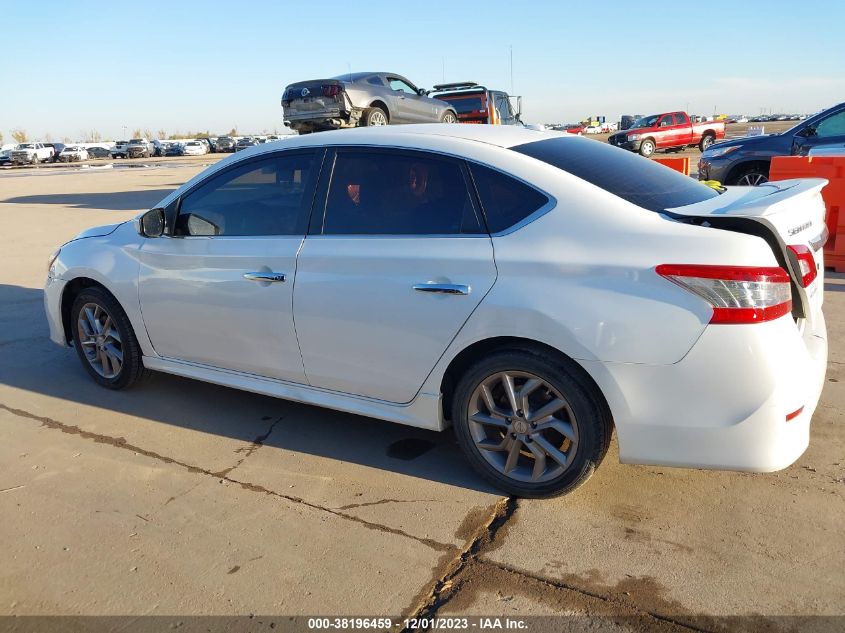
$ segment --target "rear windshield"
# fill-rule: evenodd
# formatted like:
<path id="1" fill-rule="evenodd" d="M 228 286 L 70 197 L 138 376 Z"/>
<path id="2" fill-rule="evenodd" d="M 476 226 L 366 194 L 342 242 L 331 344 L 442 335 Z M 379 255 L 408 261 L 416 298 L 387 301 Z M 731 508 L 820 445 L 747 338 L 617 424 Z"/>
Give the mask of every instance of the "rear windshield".
<path id="1" fill-rule="evenodd" d="M 664 166 L 630 152 L 595 140 L 571 137 L 550 139 L 514 146 L 512 150 L 540 160 L 582 179 L 627 201 L 652 211 L 657 211 L 694 204 L 718 196 L 718 192 L 707 186 Z"/>
<path id="2" fill-rule="evenodd" d="M 481 95 L 476 96 L 435 96 L 434 98 L 450 103 L 455 109 L 457 114 L 467 114 L 485 109 L 483 104 Z"/>

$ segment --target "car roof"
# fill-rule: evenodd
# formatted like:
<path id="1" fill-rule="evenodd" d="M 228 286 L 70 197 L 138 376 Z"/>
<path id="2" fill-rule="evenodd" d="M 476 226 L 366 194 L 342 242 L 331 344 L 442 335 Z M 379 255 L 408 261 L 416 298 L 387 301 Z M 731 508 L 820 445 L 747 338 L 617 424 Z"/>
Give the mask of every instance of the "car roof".
<path id="1" fill-rule="evenodd" d="M 579 139 L 570 134 L 551 131 L 542 131 L 519 126 L 463 125 L 465 124 L 439 124 L 433 123 L 367 127 L 344 129 L 289 137 L 286 145 L 304 147 L 331 145 L 358 144 L 367 145 L 394 144 L 413 148 L 422 137 L 439 137 L 486 144 L 506 148 L 549 138 L 559 138 L 574 141 L 598 142 L 591 139 Z"/>

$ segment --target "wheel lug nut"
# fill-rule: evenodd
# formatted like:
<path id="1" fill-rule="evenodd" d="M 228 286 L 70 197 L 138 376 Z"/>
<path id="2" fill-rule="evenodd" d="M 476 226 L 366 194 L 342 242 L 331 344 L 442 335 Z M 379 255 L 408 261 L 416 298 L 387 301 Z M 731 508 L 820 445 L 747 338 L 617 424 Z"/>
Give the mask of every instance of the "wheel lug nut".
<path id="1" fill-rule="evenodd" d="M 511 433 L 511 437 L 512 439 L 516 439 L 517 437 L 518 436 L 514 433 Z"/>
<path id="2" fill-rule="evenodd" d="M 521 409 L 517 411 L 517 415 L 521 417 L 524 415 L 523 409 L 522 411 Z"/>
<path id="3" fill-rule="evenodd" d="M 510 424 L 512 423 L 512 419 L 510 417 L 506 418 L 506 424 Z"/>

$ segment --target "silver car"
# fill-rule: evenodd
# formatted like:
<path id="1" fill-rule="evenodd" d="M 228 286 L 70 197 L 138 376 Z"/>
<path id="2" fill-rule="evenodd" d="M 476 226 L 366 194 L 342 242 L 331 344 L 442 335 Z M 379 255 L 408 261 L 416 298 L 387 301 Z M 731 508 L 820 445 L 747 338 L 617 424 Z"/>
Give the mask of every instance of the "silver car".
<path id="1" fill-rule="evenodd" d="M 347 74 L 330 79 L 307 80 L 289 85 L 284 91 L 281 102 L 285 124 L 302 134 L 316 131 L 349 127 L 432 122 L 457 123 L 457 116 L 453 106 L 446 102 L 428 97 L 428 91 L 417 87 L 401 75 L 384 72 L 362 72 Z"/>

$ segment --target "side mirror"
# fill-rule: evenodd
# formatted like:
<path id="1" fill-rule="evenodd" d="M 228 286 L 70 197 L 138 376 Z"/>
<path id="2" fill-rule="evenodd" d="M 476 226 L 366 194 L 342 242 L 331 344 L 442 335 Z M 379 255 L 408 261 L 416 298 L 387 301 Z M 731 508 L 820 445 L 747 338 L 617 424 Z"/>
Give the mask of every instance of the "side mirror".
<path id="1" fill-rule="evenodd" d="M 140 219 L 139 226 L 139 232 L 143 237 L 152 238 L 156 238 L 160 237 L 164 234 L 165 224 L 165 218 L 164 209 L 160 208 L 155 208 L 143 214 Z"/>
<path id="2" fill-rule="evenodd" d="M 419 88 L 418 90 L 418 94 L 422 96 L 427 96 L 429 93 L 429 91 L 423 88 Z"/>

